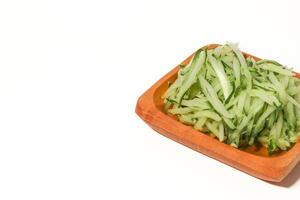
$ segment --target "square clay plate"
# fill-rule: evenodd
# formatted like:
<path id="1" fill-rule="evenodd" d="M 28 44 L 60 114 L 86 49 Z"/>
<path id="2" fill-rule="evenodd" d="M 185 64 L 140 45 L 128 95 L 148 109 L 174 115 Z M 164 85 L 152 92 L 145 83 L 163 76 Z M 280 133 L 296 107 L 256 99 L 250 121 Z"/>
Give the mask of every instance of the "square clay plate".
<path id="1" fill-rule="evenodd" d="M 168 82 L 173 82 L 177 77 L 179 66 L 177 66 L 158 81 L 139 98 L 136 107 L 136 113 L 151 127 L 156 131 L 161 134 L 196 151 L 197 151 L 251 175 L 264 180 L 275 182 L 279 182 L 284 179 L 300 160 L 300 142 L 296 143 L 290 150 L 271 156 L 268 156 L 264 147 L 259 150 L 250 149 L 243 150 L 237 149 L 219 141 L 205 134 L 195 130 L 190 126 L 182 124 L 175 118 L 164 113 L 163 108 L 163 101 L 161 97 L 168 87 Z M 212 49 L 218 46 L 216 43 L 202 47 L 205 48 Z M 180 64 L 187 64 L 193 55 L 192 55 L 185 60 Z M 251 56 L 256 60 L 260 60 L 259 58 L 243 53 L 246 57 Z M 297 77 L 300 78 L 300 74 L 295 73 Z"/>

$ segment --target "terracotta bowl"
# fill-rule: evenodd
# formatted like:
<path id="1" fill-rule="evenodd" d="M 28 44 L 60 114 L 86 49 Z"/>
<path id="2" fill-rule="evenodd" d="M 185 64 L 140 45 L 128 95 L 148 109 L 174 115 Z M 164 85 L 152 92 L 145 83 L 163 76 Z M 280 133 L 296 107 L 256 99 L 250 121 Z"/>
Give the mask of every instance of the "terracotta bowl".
<path id="1" fill-rule="evenodd" d="M 169 81 L 173 82 L 177 77 L 179 66 L 177 66 L 163 77 L 145 92 L 138 100 L 136 107 L 136 113 L 152 128 L 156 131 L 165 136 L 194 150 L 220 161 L 228 165 L 261 179 L 274 182 L 279 182 L 285 178 L 296 165 L 300 159 L 300 142 L 296 143 L 290 150 L 276 154 L 272 156 L 268 156 L 266 148 L 255 149 L 254 147 L 241 150 L 230 146 L 194 129 L 190 126 L 181 123 L 175 118 L 164 113 L 163 108 L 163 100 L 161 97 L 163 93 L 167 90 Z M 217 44 L 211 44 L 203 47 L 204 48 L 212 49 L 218 46 Z M 190 56 L 180 64 L 187 64 L 194 54 Z M 246 53 L 242 53 L 247 57 L 252 56 L 256 61 L 261 59 Z M 300 79 L 300 73 L 295 75 Z"/>

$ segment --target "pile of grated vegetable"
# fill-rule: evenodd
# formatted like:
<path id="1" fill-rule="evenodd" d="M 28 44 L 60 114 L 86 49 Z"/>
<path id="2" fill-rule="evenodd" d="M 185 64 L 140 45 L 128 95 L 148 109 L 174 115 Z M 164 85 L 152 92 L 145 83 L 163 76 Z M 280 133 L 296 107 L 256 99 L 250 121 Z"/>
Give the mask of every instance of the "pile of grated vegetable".
<path id="1" fill-rule="evenodd" d="M 218 138 L 219 140 L 237 148 L 242 147 L 256 145 L 263 145 L 267 147 L 270 154 L 279 150 L 286 150 L 292 146 L 300 137 L 299 129 L 300 125 L 300 79 L 296 78 L 291 70 L 272 60 L 265 60 L 255 61 L 252 57 L 245 58 L 235 43 L 228 43 L 210 50 L 206 49 L 201 49 L 196 52 L 190 62 L 185 66 L 181 65 L 176 81 L 170 85 L 164 96 L 164 105 L 166 112 L 177 116 L 180 121 L 186 124 L 191 125 L 197 130 Z"/>

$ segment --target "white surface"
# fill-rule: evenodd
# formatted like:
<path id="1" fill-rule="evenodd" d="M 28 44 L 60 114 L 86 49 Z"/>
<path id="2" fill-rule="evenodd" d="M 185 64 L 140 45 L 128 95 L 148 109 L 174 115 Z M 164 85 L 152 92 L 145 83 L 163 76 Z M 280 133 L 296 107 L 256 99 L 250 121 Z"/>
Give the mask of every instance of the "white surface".
<path id="1" fill-rule="evenodd" d="M 267 183 L 252 177 L 180 145 L 156 133 L 134 114 L 136 100 L 143 92 L 162 76 L 198 48 L 209 43 L 240 42 L 240 48 L 245 51 L 262 57 L 275 59 L 300 71 L 299 46 L 300 46 L 299 11 L 300 4 L 296 1 L 211 1 L 149 1 L 96 1 L 65 1 L 60 0 L 38 1 L 23 1 L 1 1 L 0 6 L 0 199 L 179 199 L 250 199 L 265 198 L 276 200 L 300 198 L 300 181 L 295 181 L 300 175 L 299 165 L 293 177 L 288 180 L 290 187 L 283 187 Z"/>

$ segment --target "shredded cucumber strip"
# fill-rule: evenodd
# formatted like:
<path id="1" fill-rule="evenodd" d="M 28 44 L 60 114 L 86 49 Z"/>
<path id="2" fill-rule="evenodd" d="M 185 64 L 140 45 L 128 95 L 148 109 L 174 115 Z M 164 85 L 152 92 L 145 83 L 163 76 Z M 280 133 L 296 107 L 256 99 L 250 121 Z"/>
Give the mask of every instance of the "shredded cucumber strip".
<path id="1" fill-rule="evenodd" d="M 269 92 L 263 91 L 256 89 L 252 89 L 250 95 L 256 97 L 260 98 L 261 99 L 267 103 L 271 105 L 280 106 L 281 104 L 279 100 L 271 93 Z"/>
<path id="2" fill-rule="evenodd" d="M 240 65 L 239 61 L 235 58 L 233 60 L 233 66 L 232 64 L 234 75 L 236 80 L 235 81 L 235 86 L 237 89 L 240 85 Z"/>
<path id="3" fill-rule="evenodd" d="M 216 121 L 221 121 L 221 117 L 216 113 L 212 111 L 206 110 L 202 111 L 198 111 L 191 115 L 193 117 L 191 118 L 195 118 L 204 117 L 209 118 Z"/>
<path id="4" fill-rule="evenodd" d="M 281 67 L 277 65 L 270 63 L 265 63 L 258 65 L 263 69 L 275 72 L 281 74 L 288 76 L 292 76 L 294 75 L 290 70 L 284 69 Z"/>
<path id="5" fill-rule="evenodd" d="M 223 93 L 225 99 L 227 99 L 228 98 L 230 94 L 232 89 L 227 76 L 225 73 L 222 63 L 218 60 L 215 59 L 212 55 L 208 55 L 208 59 L 216 74 L 220 83 Z"/>
<path id="6" fill-rule="evenodd" d="M 217 95 L 211 85 L 210 85 L 200 74 L 199 79 L 203 92 L 208 99 L 208 100 L 212 105 L 215 110 L 223 116 L 228 118 L 232 118 L 233 116 L 233 114 L 229 113 L 224 106 L 220 100 L 219 100 Z"/>
<path id="7" fill-rule="evenodd" d="M 197 79 L 195 79 L 199 71 L 203 65 L 205 61 L 205 56 L 206 58 L 205 52 L 202 50 L 198 50 L 195 55 L 191 64 L 191 68 L 192 68 L 190 72 L 189 73 L 187 80 L 184 82 L 180 88 L 176 98 L 180 105 L 183 96 L 185 93 L 192 85 L 196 80 Z"/>

